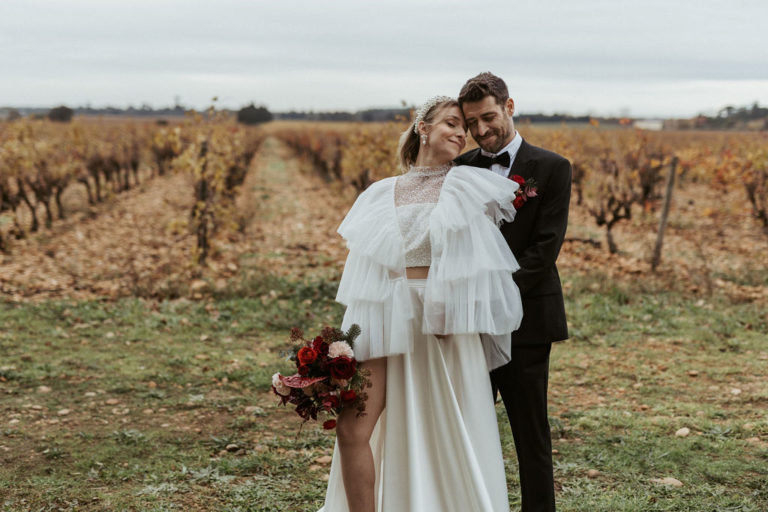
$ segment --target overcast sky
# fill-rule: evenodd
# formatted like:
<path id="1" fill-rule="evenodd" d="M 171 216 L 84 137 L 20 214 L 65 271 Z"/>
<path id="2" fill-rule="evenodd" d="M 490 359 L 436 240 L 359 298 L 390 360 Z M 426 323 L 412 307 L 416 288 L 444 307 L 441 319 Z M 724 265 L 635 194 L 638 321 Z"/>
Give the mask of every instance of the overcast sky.
<path id="1" fill-rule="evenodd" d="M 109 105 L 123 107 L 147 103 L 155 107 L 173 105 L 176 96 L 183 105 L 203 109 L 215 95 L 223 107 L 239 107 L 254 101 L 273 110 L 351 110 L 419 103 L 435 93 L 455 96 L 466 79 L 488 69 L 506 80 L 519 112 L 557 112 L 669 117 L 711 113 L 726 105 L 768 104 L 768 1 L 764 0 L 642 0 L 461 1 L 453 0 L 337 0 L 202 1 L 196 0 L 0 0 L 0 106 Z"/>

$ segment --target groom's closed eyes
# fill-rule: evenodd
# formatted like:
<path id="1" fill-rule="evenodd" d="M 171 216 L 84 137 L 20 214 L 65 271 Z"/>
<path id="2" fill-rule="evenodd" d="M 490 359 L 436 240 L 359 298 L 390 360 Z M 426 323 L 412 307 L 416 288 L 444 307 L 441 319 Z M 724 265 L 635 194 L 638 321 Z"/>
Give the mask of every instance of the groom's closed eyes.
<path id="1" fill-rule="evenodd" d="M 480 117 L 484 123 L 488 124 L 493 122 L 498 116 L 498 114 L 494 112 L 490 112 L 481 115 Z M 478 121 L 475 117 L 470 117 L 472 118 L 467 118 L 467 124 L 470 128 L 476 126 Z"/>

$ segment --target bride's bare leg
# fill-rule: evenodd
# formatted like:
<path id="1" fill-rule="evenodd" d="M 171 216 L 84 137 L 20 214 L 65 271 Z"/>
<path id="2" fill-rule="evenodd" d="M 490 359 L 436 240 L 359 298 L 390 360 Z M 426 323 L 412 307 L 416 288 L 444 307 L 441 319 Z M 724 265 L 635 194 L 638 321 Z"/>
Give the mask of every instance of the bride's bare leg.
<path id="1" fill-rule="evenodd" d="M 374 512 L 375 508 L 374 495 L 375 473 L 373 456 L 369 442 L 375 425 L 384 407 L 386 390 L 386 357 L 364 362 L 363 367 L 369 369 L 372 387 L 367 390 L 366 415 L 357 418 L 355 409 L 342 410 L 337 423 L 337 439 L 341 457 L 342 476 L 350 512 Z"/>

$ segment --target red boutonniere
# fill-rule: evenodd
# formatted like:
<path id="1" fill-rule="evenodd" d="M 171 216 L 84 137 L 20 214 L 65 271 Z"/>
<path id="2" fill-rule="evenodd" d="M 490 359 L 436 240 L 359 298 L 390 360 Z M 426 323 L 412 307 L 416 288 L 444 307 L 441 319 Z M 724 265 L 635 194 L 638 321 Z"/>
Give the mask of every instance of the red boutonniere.
<path id="1" fill-rule="evenodd" d="M 518 211 L 529 198 L 537 196 L 537 186 L 535 180 L 532 178 L 526 179 L 519 175 L 512 175 L 508 178 L 519 184 L 519 188 L 516 192 L 516 197 L 513 201 L 513 205 Z"/>

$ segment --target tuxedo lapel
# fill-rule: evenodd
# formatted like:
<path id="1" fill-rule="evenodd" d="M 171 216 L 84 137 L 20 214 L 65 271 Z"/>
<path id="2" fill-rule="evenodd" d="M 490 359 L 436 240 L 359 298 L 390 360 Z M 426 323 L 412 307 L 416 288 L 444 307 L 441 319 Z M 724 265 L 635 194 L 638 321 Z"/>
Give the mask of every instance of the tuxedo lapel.
<path id="1" fill-rule="evenodd" d="M 532 203 L 520 208 L 513 223 L 505 223 L 501 226 L 503 234 L 513 252 L 517 255 L 524 249 L 520 244 L 522 240 L 527 240 L 533 222 L 535 218 L 535 212 L 536 208 L 533 203 L 537 202 L 538 197 L 528 199 Z M 523 140 L 510 169 L 509 176 L 518 175 L 527 180 L 531 178 L 535 178 L 537 160 L 532 150 L 532 146 Z"/>
<path id="2" fill-rule="evenodd" d="M 530 178 L 533 170 L 534 162 L 531 158 L 530 152 L 530 146 L 524 139 L 515 157 L 515 159 L 511 167 L 509 175 L 511 176 L 516 174 L 526 178 Z"/>

